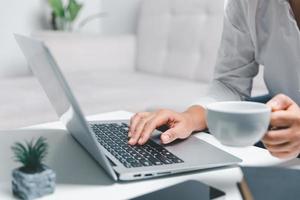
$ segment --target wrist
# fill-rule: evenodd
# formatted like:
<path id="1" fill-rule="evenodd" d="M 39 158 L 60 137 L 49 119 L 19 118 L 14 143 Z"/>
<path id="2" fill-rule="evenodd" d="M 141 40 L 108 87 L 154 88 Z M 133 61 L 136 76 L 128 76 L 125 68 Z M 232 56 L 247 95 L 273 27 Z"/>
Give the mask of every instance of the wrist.
<path id="1" fill-rule="evenodd" d="M 192 106 L 189 108 L 184 112 L 183 113 L 191 123 L 192 128 L 193 130 L 191 131 L 197 131 L 206 129 L 207 127 L 206 123 L 205 110 L 202 106 L 196 105 L 194 106 Z"/>

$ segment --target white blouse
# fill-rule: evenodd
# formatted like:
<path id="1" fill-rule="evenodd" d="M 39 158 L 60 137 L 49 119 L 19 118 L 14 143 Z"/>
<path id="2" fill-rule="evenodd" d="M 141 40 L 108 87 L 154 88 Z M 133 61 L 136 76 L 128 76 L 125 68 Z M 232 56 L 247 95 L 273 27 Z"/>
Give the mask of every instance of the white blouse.
<path id="1" fill-rule="evenodd" d="M 257 75 L 259 65 L 264 65 L 264 80 L 271 96 L 280 93 L 288 95 L 300 105 L 300 32 L 298 27 L 288 0 L 227 0 L 225 10 L 224 28 L 213 80 L 208 93 L 199 103 L 204 106 L 208 103 L 217 101 L 238 100 L 244 100 L 250 96 L 252 88 L 252 80 Z"/>

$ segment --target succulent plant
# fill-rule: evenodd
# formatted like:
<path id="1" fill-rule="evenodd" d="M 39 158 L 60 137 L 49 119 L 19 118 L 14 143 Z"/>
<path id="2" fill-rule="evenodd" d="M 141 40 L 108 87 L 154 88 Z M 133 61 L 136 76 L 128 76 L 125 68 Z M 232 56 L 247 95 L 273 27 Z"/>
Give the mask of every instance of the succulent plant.
<path id="1" fill-rule="evenodd" d="M 45 158 L 48 153 L 48 145 L 45 138 L 41 137 L 36 140 L 37 141 L 31 140 L 29 143 L 28 141 L 23 144 L 19 142 L 16 142 L 11 148 L 14 154 L 15 161 L 21 163 L 23 167 L 20 167 L 20 170 L 26 173 L 35 173 L 43 171 L 43 162 Z"/>

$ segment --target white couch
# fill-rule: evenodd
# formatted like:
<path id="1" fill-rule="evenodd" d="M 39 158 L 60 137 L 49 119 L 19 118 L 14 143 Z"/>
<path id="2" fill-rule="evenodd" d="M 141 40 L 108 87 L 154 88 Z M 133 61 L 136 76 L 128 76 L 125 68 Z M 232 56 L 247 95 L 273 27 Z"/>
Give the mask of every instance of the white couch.
<path id="1" fill-rule="evenodd" d="M 71 85 L 85 114 L 91 114 L 122 109 L 128 110 L 133 112 L 145 110 L 152 110 L 160 108 L 169 108 L 181 111 L 204 95 L 207 89 L 209 82 L 212 78 L 215 60 L 222 30 L 223 1 L 197 0 L 145 0 L 141 2 L 136 35 L 89 35 L 52 32 L 40 32 L 32 35 L 46 42 Z M 11 128 L 58 119 L 36 79 L 31 76 L 9 79 L 1 80 L 0 90 L 5 93 L 0 100 L 0 128 Z M 254 95 L 266 93 L 261 76 L 255 83 Z"/>

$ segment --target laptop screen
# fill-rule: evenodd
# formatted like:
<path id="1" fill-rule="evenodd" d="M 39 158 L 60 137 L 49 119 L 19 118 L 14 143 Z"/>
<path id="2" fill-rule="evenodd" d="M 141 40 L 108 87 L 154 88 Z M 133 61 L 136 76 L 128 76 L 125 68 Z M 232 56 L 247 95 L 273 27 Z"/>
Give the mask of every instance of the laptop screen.
<path id="1" fill-rule="evenodd" d="M 44 44 L 43 42 L 23 36 L 15 35 L 15 37 L 21 49 L 27 60 L 32 71 L 40 83 L 47 95 L 56 112 L 60 119 L 71 133 L 76 136 L 76 133 L 81 134 L 88 131 L 88 127 L 83 115 L 76 100 L 73 95 L 71 90 L 58 66 L 55 61 L 51 53 Z"/>

